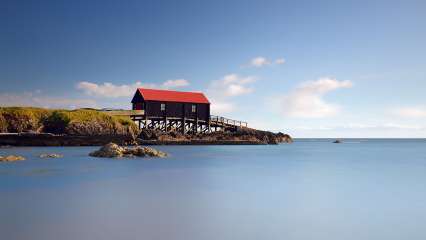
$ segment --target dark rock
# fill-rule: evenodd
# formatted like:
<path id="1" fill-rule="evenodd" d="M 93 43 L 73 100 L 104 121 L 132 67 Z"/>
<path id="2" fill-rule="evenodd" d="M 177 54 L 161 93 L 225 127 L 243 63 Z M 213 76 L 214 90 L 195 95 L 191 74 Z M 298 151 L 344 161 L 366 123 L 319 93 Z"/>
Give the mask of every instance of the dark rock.
<path id="1" fill-rule="evenodd" d="M 53 153 L 48 153 L 46 154 L 42 154 L 38 156 L 41 158 L 62 158 L 63 156 L 64 155 Z"/>
<path id="2" fill-rule="evenodd" d="M 338 139 L 334 141 L 332 142 L 334 143 L 342 143 L 342 141 Z"/>
<path id="3" fill-rule="evenodd" d="M 186 134 L 185 135 L 177 131 L 165 132 L 149 129 L 143 129 L 140 134 L 139 137 L 142 142 L 151 141 L 156 141 L 164 143 L 172 143 L 177 144 L 181 143 L 188 144 L 194 143 L 197 144 L 201 143 L 220 144 L 224 144 L 233 142 L 237 143 L 258 144 L 268 144 L 291 143 L 293 142 L 292 138 L 287 134 L 270 132 L 247 128 L 239 128 L 234 132 L 222 132 L 220 131 L 208 133 Z"/>

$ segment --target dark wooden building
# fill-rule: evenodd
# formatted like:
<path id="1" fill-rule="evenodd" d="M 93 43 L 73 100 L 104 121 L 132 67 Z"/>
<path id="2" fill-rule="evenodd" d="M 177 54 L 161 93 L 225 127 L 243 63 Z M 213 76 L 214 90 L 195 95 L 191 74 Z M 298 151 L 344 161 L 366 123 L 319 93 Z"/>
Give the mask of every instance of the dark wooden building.
<path id="1" fill-rule="evenodd" d="M 132 100 L 133 110 L 144 110 L 145 116 L 149 118 L 153 117 L 198 119 L 199 120 L 208 121 L 210 117 L 210 103 L 203 93 L 195 92 L 186 92 L 166 90 L 162 90 L 138 88 Z"/>
<path id="2" fill-rule="evenodd" d="M 134 120 L 139 122 L 139 127 L 159 129 L 166 131 L 173 130 L 180 130 L 184 132 L 210 131 L 210 103 L 204 94 L 199 92 L 188 92 L 165 90 L 138 88 L 132 100 L 132 110 L 142 110 L 143 114 L 133 117 Z"/>
<path id="3" fill-rule="evenodd" d="M 138 123 L 139 128 L 157 129 L 163 131 L 181 131 L 184 133 L 192 133 L 218 131 L 235 131 L 239 128 L 247 127 L 247 123 L 222 117 L 210 115 L 210 102 L 202 92 L 189 92 L 138 88 L 136 91 L 132 100 L 132 110 L 129 116 Z M 120 112 L 115 115 L 120 115 Z"/>

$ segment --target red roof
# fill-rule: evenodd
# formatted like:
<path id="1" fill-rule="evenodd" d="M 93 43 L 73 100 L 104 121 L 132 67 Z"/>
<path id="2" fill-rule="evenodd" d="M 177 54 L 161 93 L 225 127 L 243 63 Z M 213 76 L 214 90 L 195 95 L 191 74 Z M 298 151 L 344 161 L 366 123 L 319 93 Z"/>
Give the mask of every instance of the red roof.
<path id="1" fill-rule="evenodd" d="M 138 88 L 138 90 L 141 94 L 144 99 L 144 100 L 159 101 L 177 102 L 196 103 L 202 103 L 209 104 L 208 100 L 203 93 L 199 92 L 187 92 L 167 90 L 148 89 L 144 88 Z"/>

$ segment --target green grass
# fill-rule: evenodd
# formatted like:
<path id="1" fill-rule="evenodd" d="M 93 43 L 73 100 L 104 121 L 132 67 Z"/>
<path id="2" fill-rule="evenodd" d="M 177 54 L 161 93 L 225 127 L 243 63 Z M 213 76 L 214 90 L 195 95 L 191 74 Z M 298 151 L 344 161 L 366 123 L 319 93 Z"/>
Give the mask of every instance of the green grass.
<path id="1" fill-rule="evenodd" d="M 80 126 L 87 126 L 87 127 L 110 130 L 110 132 L 117 132 L 118 130 L 129 129 L 134 132 L 138 130 L 136 125 L 129 117 L 113 116 L 95 110 L 81 109 L 75 110 L 53 109 L 49 109 L 26 107 L 7 107 L 5 108 L 0 108 L 0 132 L 15 132 L 30 131 L 49 132 L 59 134 L 66 133 L 68 127 L 77 125 Z"/>
<path id="2" fill-rule="evenodd" d="M 0 119 L 0 125 L 1 123 L 0 129 L 7 129 L 8 132 L 19 132 L 31 130 L 35 131 L 41 127 L 43 119 L 48 116 L 49 112 L 50 111 L 46 109 L 36 108 L 6 107 L 8 108 L 0 108 L 0 113 L 4 121 L 3 123 Z"/>

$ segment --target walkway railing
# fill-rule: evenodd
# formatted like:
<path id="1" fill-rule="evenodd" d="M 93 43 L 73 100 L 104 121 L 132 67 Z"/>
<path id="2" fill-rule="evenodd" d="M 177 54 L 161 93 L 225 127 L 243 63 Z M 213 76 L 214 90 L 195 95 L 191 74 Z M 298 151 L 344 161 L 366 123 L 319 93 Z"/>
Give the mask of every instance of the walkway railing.
<path id="1" fill-rule="evenodd" d="M 237 120 L 229 119 L 224 117 L 213 115 L 210 116 L 210 121 L 224 124 L 229 125 L 242 127 L 246 127 L 248 126 L 247 122 L 245 122 Z"/>

